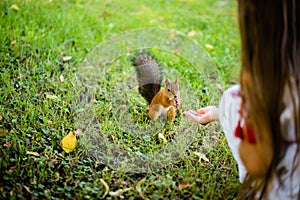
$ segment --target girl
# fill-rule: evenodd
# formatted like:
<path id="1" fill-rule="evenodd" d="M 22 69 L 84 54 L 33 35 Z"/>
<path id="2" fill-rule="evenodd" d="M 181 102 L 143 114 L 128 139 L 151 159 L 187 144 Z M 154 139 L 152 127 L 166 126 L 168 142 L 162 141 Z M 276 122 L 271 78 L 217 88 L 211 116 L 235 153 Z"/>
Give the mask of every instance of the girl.
<path id="1" fill-rule="evenodd" d="M 241 198 L 246 198 L 246 190 L 249 199 L 300 199 L 300 156 L 299 152 L 300 142 L 300 108 L 299 104 L 300 92 L 300 2 L 295 0 L 239 0 L 238 5 L 240 34 L 242 47 L 241 52 L 242 65 L 240 79 L 240 86 L 235 86 L 224 93 L 218 109 L 212 106 L 196 111 L 188 111 L 184 114 L 191 119 L 203 124 L 219 118 L 229 145 L 238 164 L 240 179 L 242 186 L 240 192 Z"/>

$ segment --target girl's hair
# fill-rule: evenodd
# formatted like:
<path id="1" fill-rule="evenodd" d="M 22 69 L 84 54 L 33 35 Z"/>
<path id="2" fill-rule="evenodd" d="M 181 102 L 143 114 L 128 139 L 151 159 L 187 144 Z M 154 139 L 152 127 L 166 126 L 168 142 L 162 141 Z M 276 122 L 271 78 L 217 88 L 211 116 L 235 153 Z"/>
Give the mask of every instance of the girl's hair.
<path id="1" fill-rule="evenodd" d="M 294 132 L 297 143 L 297 152 L 294 158 L 294 170 L 299 167 L 299 163 L 295 163 L 297 154 L 299 153 L 300 123 L 300 112 L 298 103 L 300 98 L 300 85 L 299 81 L 300 73 L 300 2 L 297 0 L 238 0 L 239 21 L 242 51 L 241 86 L 241 94 L 246 94 L 242 101 L 242 105 L 246 103 L 249 107 L 249 114 L 255 130 L 262 130 L 262 126 L 267 132 L 263 132 L 255 131 L 259 138 L 269 136 L 272 141 L 273 157 L 271 163 L 265 176 L 259 179 L 248 175 L 243 185 L 245 187 L 252 188 L 250 195 L 251 200 L 256 192 L 260 194 L 260 199 L 264 198 L 271 180 L 271 176 L 275 173 L 279 178 L 281 174 L 277 167 L 285 155 L 288 145 L 285 141 L 286 132 L 282 131 L 280 123 L 280 116 L 285 107 L 283 100 L 284 89 L 287 85 L 292 95 L 292 104 L 294 109 L 293 118 L 295 124 L 294 128 Z M 247 76 L 251 77 L 251 81 L 243 80 Z"/>

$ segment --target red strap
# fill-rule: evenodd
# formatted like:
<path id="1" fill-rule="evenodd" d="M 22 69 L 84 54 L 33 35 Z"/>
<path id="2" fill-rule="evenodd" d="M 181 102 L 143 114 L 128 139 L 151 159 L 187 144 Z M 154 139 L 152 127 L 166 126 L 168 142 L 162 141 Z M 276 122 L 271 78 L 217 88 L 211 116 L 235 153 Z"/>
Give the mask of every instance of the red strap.
<path id="1" fill-rule="evenodd" d="M 255 134 L 253 130 L 254 129 L 252 129 L 248 127 L 246 127 L 247 133 L 246 133 L 248 140 L 249 143 L 251 144 L 255 144 L 256 142 Z M 240 124 L 240 121 L 239 121 L 234 133 L 235 137 L 240 138 L 242 140 L 244 140 L 245 136 L 244 132 Z"/>
<path id="2" fill-rule="evenodd" d="M 240 138 L 242 140 L 244 140 L 244 135 L 243 130 L 240 124 L 240 122 L 239 120 L 237 127 L 235 129 L 235 134 L 234 132 L 235 137 Z"/>

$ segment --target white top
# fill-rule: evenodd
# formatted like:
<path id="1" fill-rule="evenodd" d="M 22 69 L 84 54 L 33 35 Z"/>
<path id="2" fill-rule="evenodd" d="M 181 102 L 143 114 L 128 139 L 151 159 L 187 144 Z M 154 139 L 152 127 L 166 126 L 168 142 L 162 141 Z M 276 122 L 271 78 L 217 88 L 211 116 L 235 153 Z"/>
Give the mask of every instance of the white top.
<path id="1" fill-rule="evenodd" d="M 234 157 L 238 165 L 239 175 L 239 179 L 241 183 L 243 181 L 247 172 L 245 166 L 244 166 L 239 154 L 239 150 L 240 139 L 234 136 L 234 132 L 237 125 L 240 117 L 239 112 L 241 101 L 241 99 L 239 95 L 240 87 L 239 85 L 235 85 L 224 92 L 221 100 L 219 106 L 219 119 L 226 137 L 228 145 L 231 150 Z M 300 163 L 300 155 L 298 152 L 297 158 L 294 164 L 294 158 L 297 152 L 297 143 L 291 143 L 288 148 L 285 156 L 279 165 L 277 169 L 285 168 L 286 173 L 280 177 L 282 183 L 280 186 L 278 177 L 273 173 L 272 179 L 272 183 L 269 187 L 266 193 L 267 199 L 273 200 L 277 200 L 298 199 L 298 194 L 300 191 L 300 164 L 294 173 L 295 174 L 291 174 L 294 166 L 296 165 L 295 163 Z M 287 141 L 295 141 L 294 127 L 295 125 L 292 115 L 293 111 L 293 107 L 291 94 L 287 86 L 284 92 L 283 101 L 286 106 L 280 117 L 281 127 L 283 132 L 287 133 L 286 138 Z M 297 98 L 296 103 L 299 107 L 299 102 Z"/>

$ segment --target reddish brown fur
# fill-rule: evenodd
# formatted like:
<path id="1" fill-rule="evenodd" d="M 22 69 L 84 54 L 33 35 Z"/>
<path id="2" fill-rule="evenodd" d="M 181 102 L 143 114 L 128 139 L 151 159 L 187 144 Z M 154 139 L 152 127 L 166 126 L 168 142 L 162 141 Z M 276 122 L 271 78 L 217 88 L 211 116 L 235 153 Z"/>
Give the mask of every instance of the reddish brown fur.
<path id="1" fill-rule="evenodd" d="M 175 120 L 176 114 L 176 108 L 180 106 L 179 102 L 180 96 L 179 88 L 177 79 L 173 82 L 171 82 L 167 79 L 166 78 L 165 87 L 156 94 L 152 100 L 150 106 L 149 104 L 149 109 L 148 113 L 150 120 L 155 120 L 163 113 L 165 109 L 168 109 L 166 113 L 166 115 L 167 119 L 171 122 Z"/>

